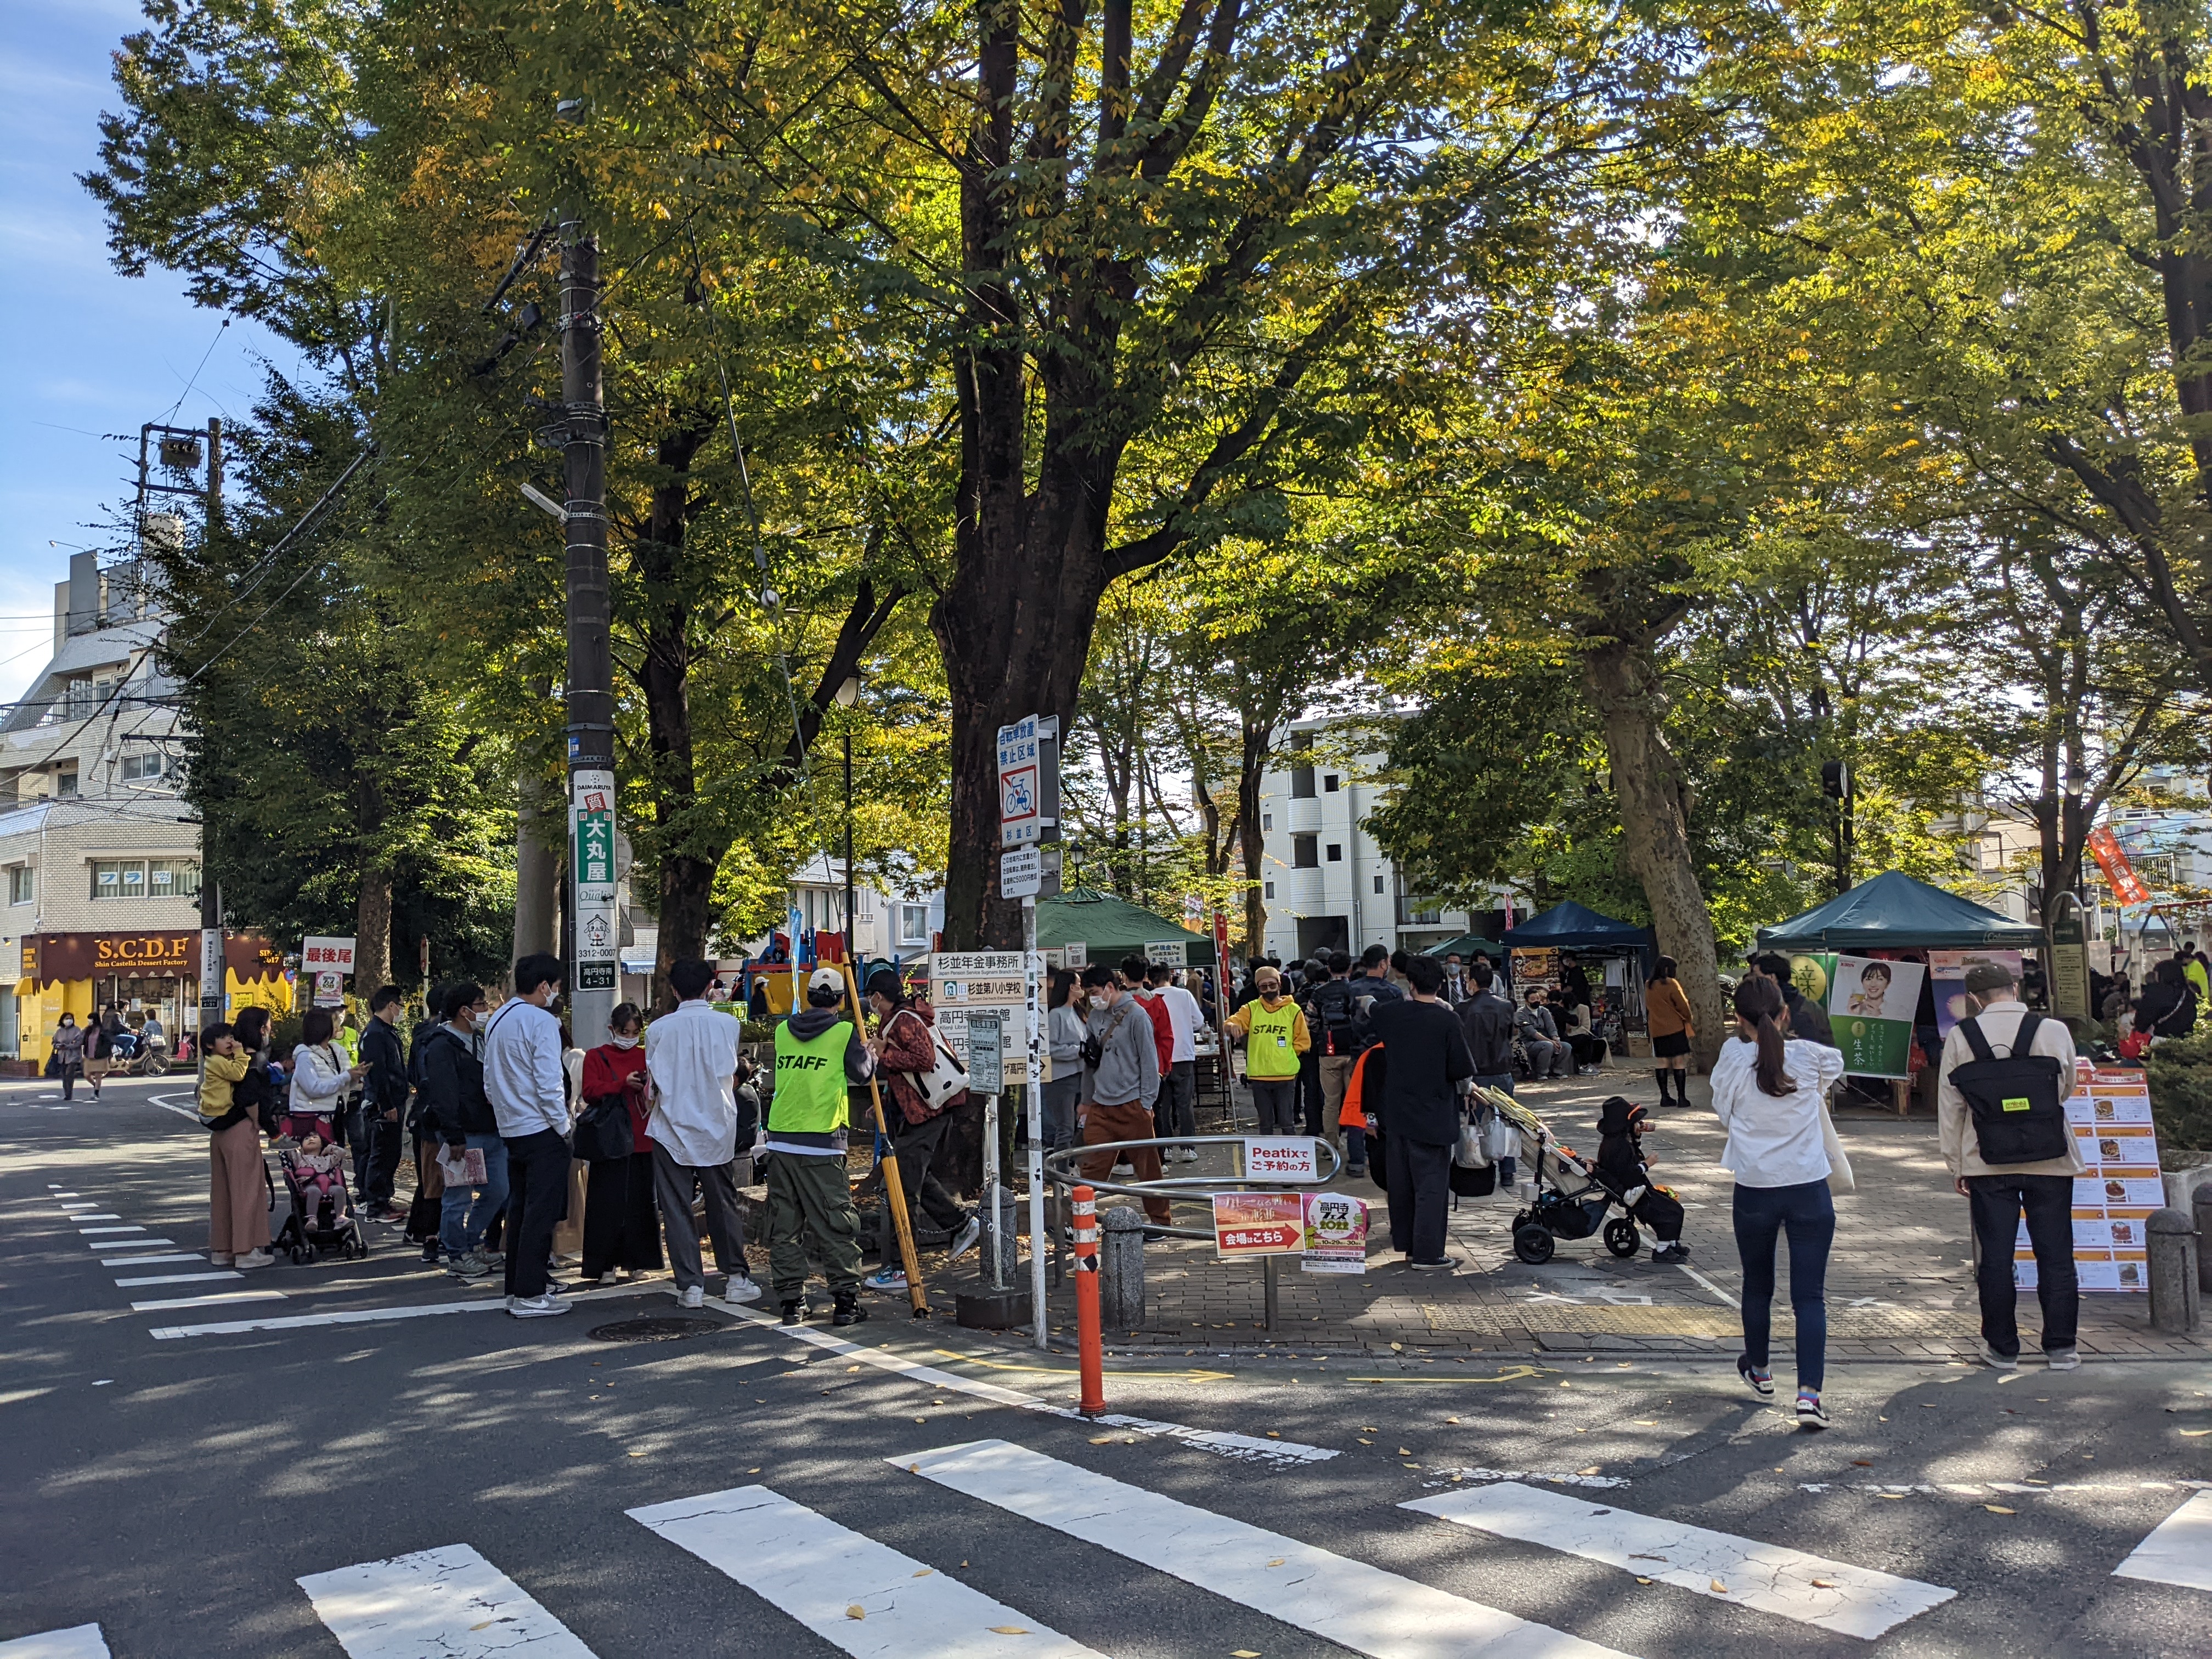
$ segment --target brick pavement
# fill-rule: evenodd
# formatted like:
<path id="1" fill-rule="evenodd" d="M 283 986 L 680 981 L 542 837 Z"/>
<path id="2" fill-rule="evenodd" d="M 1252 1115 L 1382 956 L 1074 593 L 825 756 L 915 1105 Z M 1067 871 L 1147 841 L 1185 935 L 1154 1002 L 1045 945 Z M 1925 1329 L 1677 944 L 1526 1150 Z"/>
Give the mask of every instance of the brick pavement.
<path id="1" fill-rule="evenodd" d="M 1654 1353 L 1732 1357 L 1740 1348 L 1740 1325 L 1731 1303 L 1741 1283 L 1729 1223 L 1729 1180 L 1717 1164 L 1723 1139 L 1702 1079 L 1692 1081 L 1692 1109 L 1666 1109 L 1646 1139 L 1656 1176 L 1684 1200 L 1690 1269 L 1613 1259 L 1598 1239 L 1560 1243 L 1552 1262 L 1533 1268 L 1513 1257 L 1509 1231 L 1518 1201 L 1504 1197 L 1463 1200 L 1449 1218 L 1449 1251 L 1461 1263 L 1450 1274 L 1412 1273 L 1379 1242 L 1364 1275 L 1307 1275 L 1287 1260 L 1279 1268 L 1278 1329 L 1266 1332 L 1261 1267 L 1216 1261 L 1210 1246 L 1177 1241 L 1146 1248 L 1149 1322 L 1139 1330 L 1106 1334 L 1114 1348 L 1181 1347 L 1208 1352 Z M 1857 1177 L 1857 1193 L 1837 1200 L 1838 1228 L 1827 1282 L 1832 1362 L 1947 1362 L 1974 1352 L 1978 1330 L 1966 1203 L 1952 1190 L 1936 1145 L 1933 1115 L 1846 1109 L 1837 1119 Z M 2206 1358 L 2212 1352 L 2206 1333 L 2182 1339 L 2150 1331 L 2145 1296 L 2084 1295 L 2079 1338 L 2084 1354 L 2109 1359 Z M 1597 1104 L 1613 1091 L 1649 1103 L 1656 1096 L 1650 1070 L 1626 1068 L 1524 1088 L 1522 1097 L 1568 1145 L 1595 1153 Z M 1073 1341 L 1073 1302 L 1065 1287 L 1053 1295 L 1053 1336 Z M 2021 1325 L 2031 1346 L 2040 1321 L 2032 1291 L 2022 1297 Z M 1380 1224 L 1382 1194 L 1366 1181 L 1337 1183 L 1369 1199 Z M 1792 1327 L 1786 1301 L 1777 1301 L 1777 1346 L 1787 1345 Z"/>

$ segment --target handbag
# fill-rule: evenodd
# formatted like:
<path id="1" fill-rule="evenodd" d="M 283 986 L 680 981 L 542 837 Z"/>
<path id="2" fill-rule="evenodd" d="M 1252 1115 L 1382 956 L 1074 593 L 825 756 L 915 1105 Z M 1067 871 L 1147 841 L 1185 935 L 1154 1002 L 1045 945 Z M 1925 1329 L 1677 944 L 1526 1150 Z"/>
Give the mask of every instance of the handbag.
<path id="1" fill-rule="evenodd" d="M 1826 1098 L 1819 1103 L 1824 1147 L 1831 1166 L 1827 1182 L 1832 1194 L 1849 1194 L 1856 1191 L 1855 1174 L 1832 1121 Z"/>
<path id="2" fill-rule="evenodd" d="M 1486 1146 L 1485 1130 L 1476 1112 L 1463 1110 L 1461 1115 L 1453 1155 L 1453 1164 L 1456 1169 L 1471 1170 L 1489 1168 L 1492 1161 Z"/>
<path id="3" fill-rule="evenodd" d="M 572 1156 L 592 1162 L 614 1162 L 626 1160 L 635 1148 L 628 1105 L 619 1096 L 607 1096 L 590 1103 L 577 1119 L 572 1136 Z"/>
<path id="4" fill-rule="evenodd" d="M 969 1087 L 969 1074 L 942 1034 L 931 1028 L 933 1065 L 930 1073 L 910 1072 L 904 1073 L 932 1116 L 941 1112 Z"/>

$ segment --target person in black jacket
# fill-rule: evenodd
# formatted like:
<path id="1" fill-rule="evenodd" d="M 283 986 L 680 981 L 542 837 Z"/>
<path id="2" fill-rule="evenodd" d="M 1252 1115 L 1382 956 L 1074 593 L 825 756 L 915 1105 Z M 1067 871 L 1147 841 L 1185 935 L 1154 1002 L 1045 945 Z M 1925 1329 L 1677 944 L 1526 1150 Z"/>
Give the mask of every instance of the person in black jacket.
<path id="1" fill-rule="evenodd" d="M 1474 1069 L 1473 1082 L 1477 1086 L 1515 1095 L 1512 1039 L 1516 1013 L 1509 1000 L 1498 992 L 1493 970 L 1487 958 L 1479 957 L 1468 969 L 1468 982 L 1474 994 L 1456 1010 Z M 1516 1158 L 1507 1154 L 1496 1159 L 1498 1190 L 1510 1193 L 1515 1180 Z"/>
<path id="2" fill-rule="evenodd" d="M 1444 1250 L 1446 1209 L 1452 1149 L 1459 1130 L 1461 1085 L 1474 1076 L 1474 1062 L 1458 1018 L 1439 998 L 1443 966 L 1431 957 L 1410 957 L 1407 970 L 1414 992 L 1412 1000 L 1378 1000 L 1369 1014 L 1369 1027 L 1388 1056 L 1380 1093 L 1371 1104 L 1383 1132 L 1391 1244 L 1415 1270 L 1448 1269 L 1454 1264 Z"/>
<path id="3" fill-rule="evenodd" d="M 370 1128 L 371 1155 L 362 1184 L 368 1219 L 389 1224 L 405 1220 L 405 1212 L 394 1206 L 395 1179 L 405 1133 L 403 1119 L 411 1091 L 406 1055 L 397 1028 L 404 1006 L 399 988 L 387 985 L 374 991 L 370 1000 L 371 1018 L 360 1042 L 360 1057 L 369 1067 L 364 1084 L 363 1109 Z"/>
<path id="4" fill-rule="evenodd" d="M 1775 981 L 1780 988 L 1789 1018 L 1790 1036 L 1831 1048 L 1837 1048 L 1828 1015 L 1819 1005 L 1804 996 L 1793 981 L 1790 957 L 1777 951 L 1755 955 L 1748 963 L 1752 971 Z"/>
<path id="5" fill-rule="evenodd" d="M 447 1177 L 441 1196 L 440 1245 L 450 1271 L 465 1279 L 482 1279 L 505 1264 L 479 1249 L 491 1218 L 504 1205 L 507 1194 L 507 1151 L 483 1086 L 483 1066 L 473 1051 L 471 1038 L 483 1005 L 481 988 L 466 982 L 448 986 L 444 1000 L 445 1023 L 435 1029 L 423 1045 L 421 1070 L 425 1103 L 422 1121 L 440 1143 Z M 474 1182 L 454 1182 L 451 1173 L 471 1151 L 483 1154 L 483 1180 Z"/>
<path id="6" fill-rule="evenodd" d="M 1651 1184 L 1640 1140 L 1647 1119 L 1647 1109 L 1616 1095 L 1604 1102 L 1597 1127 L 1601 1137 L 1596 1166 L 1632 1216 L 1650 1228 L 1661 1243 L 1652 1259 L 1666 1264 L 1687 1261 L 1690 1253 L 1679 1241 L 1686 1214 L 1682 1206 L 1670 1194 Z"/>

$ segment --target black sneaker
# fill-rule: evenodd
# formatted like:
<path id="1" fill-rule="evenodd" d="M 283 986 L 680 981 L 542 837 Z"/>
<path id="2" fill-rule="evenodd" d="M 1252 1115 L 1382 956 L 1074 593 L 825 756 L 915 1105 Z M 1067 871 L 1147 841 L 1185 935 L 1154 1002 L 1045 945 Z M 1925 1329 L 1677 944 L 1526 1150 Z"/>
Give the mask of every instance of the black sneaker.
<path id="1" fill-rule="evenodd" d="M 787 1300 L 781 1303 L 781 1323 L 785 1326 L 795 1326 L 801 1323 L 805 1310 L 802 1301 Z"/>
<path id="2" fill-rule="evenodd" d="M 1685 1262 L 1690 1260 L 1690 1251 L 1678 1242 L 1668 1244 L 1654 1251 L 1651 1260 L 1656 1263 L 1668 1264 Z"/>
<path id="3" fill-rule="evenodd" d="M 1761 1398 L 1771 1398 L 1774 1391 L 1771 1370 L 1753 1367 L 1747 1356 L 1740 1356 L 1736 1363 L 1740 1375 L 1747 1384 Z"/>
<path id="4" fill-rule="evenodd" d="M 865 1322 L 869 1316 L 868 1310 L 861 1304 L 856 1292 L 838 1292 L 836 1297 L 832 1321 L 833 1326 L 844 1327 Z"/>
<path id="5" fill-rule="evenodd" d="M 1808 1431 L 1820 1431 L 1831 1426 L 1818 1395 L 1800 1391 L 1796 1401 L 1796 1413 L 1800 1428 Z"/>

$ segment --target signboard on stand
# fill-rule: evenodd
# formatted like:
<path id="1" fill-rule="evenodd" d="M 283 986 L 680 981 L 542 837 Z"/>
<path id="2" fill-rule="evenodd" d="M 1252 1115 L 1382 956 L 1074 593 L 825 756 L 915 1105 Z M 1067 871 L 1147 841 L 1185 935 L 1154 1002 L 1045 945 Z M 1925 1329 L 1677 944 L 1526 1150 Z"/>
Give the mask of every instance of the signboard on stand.
<path id="1" fill-rule="evenodd" d="M 1005 1040 L 1008 1033 L 1006 1022 L 1000 1011 L 970 1008 L 966 1014 L 966 1053 L 970 1090 L 978 1094 L 996 1096 L 1005 1091 Z"/>
<path id="2" fill-rule="evenodd" d="M 343 988 L 343 975 L 338 972 L 325 970 L 314 973 L 313 998 L 313 1006 L 333 1008 L 343 1006 L 344 1000 Z"/>
<path id="3" fill-rule="evenodd" d="M 1913 1022 L 1926 966 L 1918 963 L 1882 960 L 1839 954 L 1836 958 L 1827 1007 L 1838 1047 L 1843 1051 L 1846 1075 L 1909 1078 L 1909 1064 Z"/>
<path id="4" fill-rule="evenodd" d="M 1002 851 L 1000 890 L 1002 897 L 1013 898 L 1055 896 L 1061 891 L 1061 854 L 1059 847 L 1031 845 Z"/>
<path id="5" fill-rule="evenodd" d="M 2135 1068 L 2094 1069 L 2077 1066 L 2076 1091 L 2066 1104 L 2069 1126 L 2086 1169 L 2074 1182 L 2072 1216 L 2074 1257 L 2079 1286 L 2084 1292 L 2144 1293 L 2148 1289 L 2147 1221 L 2166 1201 L 2146 1074 Z M 2034 1289 L 2039 1277 L 2023 1218 L 2015 1240 L 2014 1277 L 2020 1288 Z"/>
<path id="6" fill-rule="evenodd" d="M 1147 963 L 1167 965 L 1176 968 L 1183 967 L 1187 961 L 1187 945 L 1185 940 L 1178 939 L 1145 942 L 1144 950 Z"/>
<path id="7" fill-rule="evenodd" d="M 2062 892 L 2056 896 L 2048 927 L 2050 943 L 2047 984 L 2051 1012 L 2063 1018 L 2086 1020 L 2091 1017 L 2087 932 L 2083 908 L 2071 892 Z"/>
<path id="8" fill-rule="evenodd" d="M 1304 1225 L 1302 1272 L 1325 1273 L 1364 1273 L 1366 1267 L 1366 1250 L 1369 1221 L 1364 1200 L 1349 1194 L 1322 1192 L 1303 1194 Z"/>
<path id="9" fill-rule="evenodd" d="M 353 937 L 308 936 L 302 940 L 301 963 L 303 970 L 319 975 L 325 972 L 335 973 L 342 978 L 354 972 L 356 942 Z"/>
<path id="10" fill-rule="evenodd" d="M 1024 955 L 1020 951 L 939 952 L 930 958 L 930 995 L 937 1028 L 969 1072 L 972 1089 L 980 1093 L 999 1092 L 1027 1081 L 1026 1030 L 1027 983 Z M 994 1019 L 1001 1079 L 995 1090 L 977 1080 L 978 1060 L 972 1051 L 971 1019 L 979 1013 Z"/>
<path id="11" fill-rule="evenodd" d="M 1222 1259 L 1302 1253 L 1304 1248 L 1304 1195 L 1293 1193 L 1231 1193 L 1213 1194 L 1212 1203 L 1217 1254 Z"/>
<path id="12" fill-rule="evenodd" d="M 1259 1182 L 1320 1182 L 1316 1144 L 1311 1136 L 1243 1138 L 1243 1177 Z"/>

